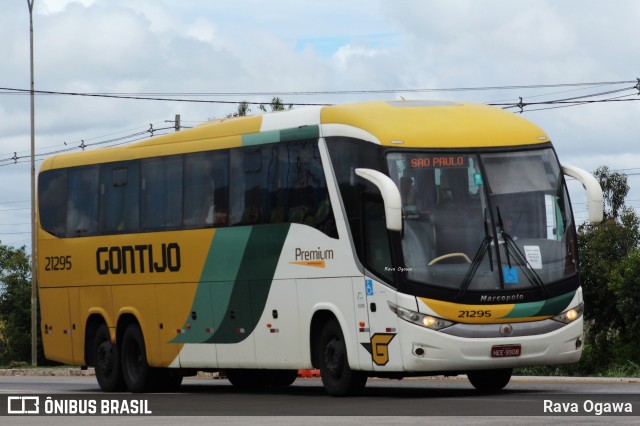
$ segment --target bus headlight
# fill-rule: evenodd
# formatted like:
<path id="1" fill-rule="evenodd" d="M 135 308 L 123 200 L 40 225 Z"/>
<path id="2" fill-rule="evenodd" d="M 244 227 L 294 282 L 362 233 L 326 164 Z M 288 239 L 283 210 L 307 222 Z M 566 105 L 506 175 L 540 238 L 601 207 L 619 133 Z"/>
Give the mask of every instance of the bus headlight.
<path id="1" fill-rule="evenodd" d="M 553 320 L 564 323 L 564 324 L 568 324 L 578 319 L 582 316 L 584 309 L 584 304 L 580 303 L 579 305 L 573 308 L 567 310 L 557 316 L 553 317 Z"/>
<path id="2" fill-rule="evenodd" d="M 450 326 L 455 323 L 438 317 L 423 314 L 407 309 L 398 306 L 390 302 L 388 302 L 390 309 L 402 319 L 414 324 L 434 330 L 439 330 Z"/>

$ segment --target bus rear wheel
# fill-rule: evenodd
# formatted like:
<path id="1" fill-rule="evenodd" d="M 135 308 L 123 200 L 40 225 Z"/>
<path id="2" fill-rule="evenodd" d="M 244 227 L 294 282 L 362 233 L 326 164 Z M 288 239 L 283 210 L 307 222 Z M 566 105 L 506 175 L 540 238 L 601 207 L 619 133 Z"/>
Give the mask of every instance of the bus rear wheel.
<path id="1" fill-rule="evenodd" d="M 242 388 L 253 388 L 282 387 L 289 386 L 297 379 L 298 370 L 273 370 L 251 369 L 230 369 L 225 371 L 228 379 L 234 386 Z"/>
<path id="2" fill-rule="evenodd" d="M 318 351 L 318 359 L 323 386 L 329 395 L 334 396 L 347 396 L 361 393 L 366 385 L 367 380 L 367 376 L 364 372 L 351 370 L 349 365 L 345 341 L 341 328 L 337 320 L 331 319 L 324 327 L 319 338 Z"/>
<path id="3" fill-rule="evenodd" d="M 468 379 L 475 388 L 480 391 L 497 391 L 503 389 L 510 381 L 513 369 L 509 368 L 510 369 L 501 369 L 485 370 L 471 371 L 467 372 Z"/>
<path id="4" fill-rule="evenodd" d="M 129 324 L 126 328 L 122 336 L 121 343 L 121 357 L 123 378 L 130 392 L 137 393 L 146 391 L 151 383 L 151 369 L 148 364 L 147 360 L 143 334 L 138 324 Z"/>
<path id="5" fill-rule="evenodd" d="M 96 377 L 101 390 L 104 392 L 114 392 L 123 390 L 124 386 L 123 378 L 120 367 L 120 358 L 117 346 L 111 342 L 110 332 L 106 324 L 102 323 L 98 328 L 95 335 L 93 347 L 93 355 L 92 360 L 94 365 Z"/>

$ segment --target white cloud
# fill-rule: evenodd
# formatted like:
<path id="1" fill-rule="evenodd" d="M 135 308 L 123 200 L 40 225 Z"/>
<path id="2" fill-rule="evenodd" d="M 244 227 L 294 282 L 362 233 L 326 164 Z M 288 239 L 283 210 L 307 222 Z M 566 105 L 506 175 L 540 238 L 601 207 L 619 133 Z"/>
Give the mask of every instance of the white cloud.
<path id="1" fill-rule="evenodd" d="M 37 8 L 38 13 L 47 14 L 53 14 L 62 12 L 71 4 L 80 4 L 86 7 L 92 6 L 96 0 L 39 0 L 34 3 L 34 8 Z"/>
<path id="2" fill-rule="evenodd" d="M 430 88 L 564 83 L 635 79 L 640 68 L 638 26 L 640 19 L 640 1 L 601 2 L 593 0 L 542 0 L 531 2 L 504 0 L 375 0 L 304 2 L 291 0 L 272 2 L 266 8 L 263 1 L 219 2 L 151 0 L 35 0 L 36 89 L 95 92 L 152 92 L 156 93 L 305 91 Z M 195 104 L 51 96 L 37 96 L 36 101 L 37 146 L 53 146 L 165 121 L 180 113 L 185 122 L 226 115 L 235 105 Z M 636 165 L 640 150 L 637 142 L 639 102 L 585 106 L 525 113 L 525 117 L 537 123 L 550 134 L 562 160 L 590 170 L 608 161 L 613 169 Z M 0 19 L 0 55 L 3 59 L 0 87 L 28 88 L 28 12 L 23 2 L 5 2 Z M 29 148 L 29 105 L 28 96 L 0 94 L 0 157 Z M 423 97 L 483 101 L 510 99 L 541 100 L 588 93 L 592 89 L 568 92 L 569 88 L 519 91 L 404 93 L 407 98 Z M 19 165 L 0 168 L 0 191 L 4 197 L 28 198 L 28 171 Z M 332 95 L 284 98 L 285 102 L 344 102 L 396 95 Z M 269 96 L 246 96 L 247 100 L 268 101 Z"/>

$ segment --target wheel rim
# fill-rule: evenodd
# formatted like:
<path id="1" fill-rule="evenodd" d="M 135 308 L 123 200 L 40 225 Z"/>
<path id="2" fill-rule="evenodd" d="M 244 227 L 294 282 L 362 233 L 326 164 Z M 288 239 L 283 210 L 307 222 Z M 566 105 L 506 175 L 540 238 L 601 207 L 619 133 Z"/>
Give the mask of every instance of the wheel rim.
<path id="1" fill-rule="evenodd" d="M 333 337 L 326 345 L 324 356 L 324 362 L 328 372 L 333 378 L 338 379 L 342 376 L 344 361 L 344 349 L 341 340 L 337 337 Z"/>
<path id="2" fill-rule="evenodd" d="M 95 368 L 99 370 L 104 376 L 110 376 L 113 370 L 113 361 L 114 361 L 112 352 L 113 346 L 110 341 L 104 341 L 98 346 L 97 351 L 97 358 Z"/>

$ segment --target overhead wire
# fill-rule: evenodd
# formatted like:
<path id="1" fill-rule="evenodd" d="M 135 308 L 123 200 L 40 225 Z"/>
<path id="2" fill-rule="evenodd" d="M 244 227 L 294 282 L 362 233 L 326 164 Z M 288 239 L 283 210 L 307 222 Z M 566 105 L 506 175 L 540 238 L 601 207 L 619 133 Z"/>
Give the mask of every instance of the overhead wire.
<path id="1" fill-rule="evenodd" d="M 531 99 L 550 95 L 623 84 L 638 83 L 634 86 L 628 86 L 623 88 L 557 99 L 532 102 L 525 102 L 521 96 L 519 102 L 486 102 L 485 104 L 508 109 L 520 108 L 520 113 L 540 111 L 549 109 L 564 108 L 595 103 L 640 101 L 640 79 L 635 80 L 628 80 L 572 83 L 467 87 L 404 89 L 357 90 L 266 92 L 208 92 L 186 93 L 164 93 L 156 92 L 143 94 L 139 93 L 87 93 L 37 90 L 33 92 L 42 95 L 58 95 L 81 96 L 139 100 L 233 104 L 244 103 L 251 105 L 263 105 L 269 102 L 229 100 L 215 100 L 167 98 L 173 96 L 189 96 L 193 97 L 210 96 L 282 96 L 393 93 L 457 92 L 462 91 L 479 91 L 556 88 L 570 87 L 570 90 L 530 96 Z M 102 138 L 96 137 L 68 144 L 64 141 L 64 147 L 59 144 L 41 148 L 36 156 L 38 160 L 42 157 L 99 146 L 117 146 L 145 139 L 149 134 L 153 136 L 157 132 L 175 128 L 167 127 L 155 129 L 151 123 L 150 128 L 122 136 L 91 143 L 86 142 Z M 27 162 L 28 155 L 21 155 L 29 151 L 20 151 L 0 157 L 0 167 Z M 31 90 L 0 87 L 0 95 L 9 94 L 29 94 Z M 325 103 L 287 103 L 287 105 L 304 106 L 329 105 Z M 600 98 L 604 96 L 630 91 L 631 89 L 638 92 L 614 97 Z M 102 137 L 124 133 L 124 131 L 107 134 Z"/>

